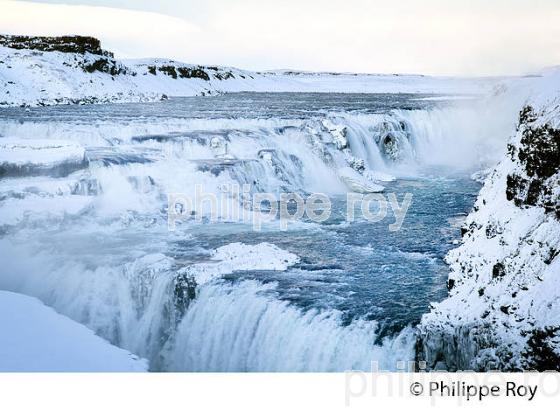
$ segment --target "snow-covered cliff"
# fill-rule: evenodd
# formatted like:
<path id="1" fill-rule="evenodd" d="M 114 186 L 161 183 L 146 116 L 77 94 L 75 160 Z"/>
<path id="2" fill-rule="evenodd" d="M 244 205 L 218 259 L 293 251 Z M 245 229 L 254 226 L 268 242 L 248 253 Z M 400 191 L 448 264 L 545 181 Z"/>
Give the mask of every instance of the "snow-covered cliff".
<path id="1" fill-rule="evenodd" d="M 29 106 L 76 103 L 157 101 L 163 99 L 168 95 L 202 95 L 228 88 L 217 84 L 223 81 L 235 81 L 240 86 L 249 80 L 254 80 L 254 74 L 241 70 L 217 67 L 191 65 L 163 59 L 120 61 L 114 58 L 112 53 L 101 48 L 98 40 L 82 36 L 50 37 L 0 36 L 0 106 Z"/>
<path id="2" fill-rule="evenodd" d="M 76 36 L 54 37 L 0 36 L 0 106 L 30 106 L 77 103 L 131 102 L 156 101 L 173 96 L 209 95 L 224 92 L 256 91 L 261 92 L 348 92 L 369 93 L 376 92 L 471 93 L 483 93 L 495 85 L 496 79 L 489 78 L 476 80 L 432 77 L 413 75 L 382 75 L 296 72 L 292 71 L 254 72 L 234 68 L 188 64 L 166 59 L 116 60 L 111 52 L 102 49 L 99 41 L 95 38 Z"/>
<path id="3" fill-rule="evenodd" d="M 546 370 L 560 370 L 560 247 L 560 72 L 554 71 L 544 76 L 520 112 L 517 130 L 508 145 L 507 155 L 488 176 L 471 213 L 464 224 L 462 244 L 446 256 L 451 269 L 448 282 L 449 298 L 436 305 L 422 319 L 417 353 L 419 360 L 426 360 L 429 369 L 519 370 L 523 369 Z"/>

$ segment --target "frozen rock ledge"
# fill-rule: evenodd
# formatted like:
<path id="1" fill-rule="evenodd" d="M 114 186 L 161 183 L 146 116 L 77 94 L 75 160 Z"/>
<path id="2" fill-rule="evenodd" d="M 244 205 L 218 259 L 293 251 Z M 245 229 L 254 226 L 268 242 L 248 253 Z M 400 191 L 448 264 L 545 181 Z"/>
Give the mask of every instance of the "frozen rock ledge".
<path id="1" fill-rule="evenodd" d="M 0 371 L 31 372 L 35 371 L 124 372 L 132 372 L 147 371 L 148 366 L 147 361 L 112 345 L 96 335 L 89 329 L 57 313 L 34 298 L 6 291 L 0 291 L 0 367 Z"/>

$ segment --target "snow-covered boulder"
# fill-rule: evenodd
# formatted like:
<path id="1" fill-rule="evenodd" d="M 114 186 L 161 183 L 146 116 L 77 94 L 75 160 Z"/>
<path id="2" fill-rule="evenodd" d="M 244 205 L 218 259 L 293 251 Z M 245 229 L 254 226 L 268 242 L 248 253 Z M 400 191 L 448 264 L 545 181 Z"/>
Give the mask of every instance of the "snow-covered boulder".
<path id="1" fill-rule="evenodd" d="M 130 372 L 147 371 L 148 365 L 145 359 L 141 359 L 127 351 L 116 347 L 96 335 L 89 329 L 56 312 L 36 299 L 23 295 L 0 290 L 0 371 L 25 371 L 106 372 Z"/>

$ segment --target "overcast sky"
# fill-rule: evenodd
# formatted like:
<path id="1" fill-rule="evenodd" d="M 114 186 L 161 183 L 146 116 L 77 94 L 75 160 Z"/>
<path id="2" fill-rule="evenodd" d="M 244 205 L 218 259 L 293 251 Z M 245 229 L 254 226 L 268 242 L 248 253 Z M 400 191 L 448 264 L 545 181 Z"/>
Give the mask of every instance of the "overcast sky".
<path id="1" fill-rule="evenodd" d="M 485 75 L 526 73 L 548 66 L 560 64 L 560 0 L 268 0 L 64 0 L 39 0 L 35 2 L 0 0 L 0 32 L 8 33 L 44 35 L 77 34 L 96 36 L 102 40 L 104 47 L 113 51 L 120 57 L 167 57 L 193 63 L 228 65 L 255 70 L 280 68 L 381 73 L 413 73 L 455 75 Z"/>

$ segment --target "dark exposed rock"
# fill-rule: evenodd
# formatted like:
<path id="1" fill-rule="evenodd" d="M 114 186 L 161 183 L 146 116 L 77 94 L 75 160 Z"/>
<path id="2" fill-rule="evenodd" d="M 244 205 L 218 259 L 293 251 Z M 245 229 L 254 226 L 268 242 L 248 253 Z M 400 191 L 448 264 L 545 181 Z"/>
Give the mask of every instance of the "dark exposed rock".
<path id="1" fill-rule="evenodd" d="M 112 75 L 117 75 L 124 74 L 128 71 L 122 65 L 118 64 L 115 60 L 106 58 L 101 58 L 83 66 L 84 71 L 89 73 L 93 73 L 96 71 L 106 73 Z"/>
<path id="2" fill-rule="evenodd" d="M 211 80 L 209 76 L 202 66 L 194 67 L 176 66 L 168 64 L 169 65 L 156 66 L 154 65 L 148 66 L 148 72 L 153 75 L 157 75 L 157 71 L 161 72 L 175 79 L 180 78 L 198 78 L 207 81 Z M 225 79 L 233 77 L 218 74 L 214 74 L 215 77 L 222 76 L 218 79 Z"/>
<path id="3" fill-rule="evenodd" d="M 519 161 L 524 164 L 528 176 L 532 177 L 547 178 L 555 174 L 558 170 L 560 166 L 560 130 L 555 129 L 546 124 L 536 128 L 529 127 L 524 130 L 518 155 Z"/>
<path id="4" fill-rule="evenodd" d="M 538 118 L 532 106 L 528 105 L 524 107 L 523 107 L 519 115 L 519 123 L 521 124 L 525 124 L 536 121 L 537 117 Z"/>
<path id="5" fill-rule="evenodd" d="M 560 326 L 554 327 L 546 327 L 542 329 L 534 329 L 531 333 L 527 343 L 527 349 L 522 353 L 525 363 L 524 367 L 528 370 L 539 371 L 560 371 Z"/>
<path id="6" fill-rule="evenodd" d="M 489 239 L 496 237 L 497 235 L 502 233 L 502 229 L 501 228 L 498 224 L 494 223 L 489 223 L 486 227 L 486 237 Z"/>
<path id="7" fill-rule="evenodd" d="M 517 155 L 517 149 L 514 144 L 508 143 L 507 146 L 507 153 L 510 158 L 510 159 L 514 160 L 516 155 Z"/>
<path id="8" fill-rule="evenodd" d="M 195 280 L 190 275 L 180 274 L 174 278 L 173 285 L 175 307 L 177 314 L 178 319 L 182 318 L 188 307 L 191 301 L 195 299 L 196 295 L 196 291 L 197 285 Z"/>
<path id="9" fill-rule="evenodd" d="M 174 66 L 166 65 L 168 66 L 162 66 L 158 68 L 159 71 L 175 79 L 177 79 L 177 72 Z"/>
<path id="10" fill-rule="evenodd" d="M 455 285 L 455 280 L 453 279 L 448 279 L 447 284 L 447 288 L 449 291 L 452 290 Z"/>
<path id="11" fill-rule="evenodd" d="M 512 174 L 514 175 L 509 174 L 511 175 L 507 175 L 506 197 L 509 201 L 513 201 L 517 206 L 521 206 L 523 203 L 523 201 L 517 197 L 522 195 L 519 193 L 525 192 L 528 182 L 527 180 L 518 175 Z M 525 195 L 522 196 L 525 197 Z"/>
<path id="12" fill-rule="evenodd" d="M 482 226 L 473 221 L 467 226 L 463 225 L 461 228 L 461 236 L 463 237 L 469 234 L 471 234 L 475 231 L 481 229 Z"/>
<path id="13" fill-rule="evenodd" d="M 77 53 L 81 54 L 90 53 L 112 58 L 114 57 L 112 53 L 101 48 L 100 41 L 96 38 L 84 36 L 61 36 L 57 37 L 35 36 L 0 35 L 0 46 L 8 47 L 16 49 L 24 49 L 44 51 L 56 51 L 68 53 Z"/>
<path id="14" fill-rule="evenodd" d="M 231 78 L 235 78 L 235 77 L 231 71 L 225 71 L 220 72 L 220 68 L 216 66 L 205 66 L 199 68 L 203 68 L 206 70 L 213 71 L 214 73 L 214 77 L 219 80 L 226 80 Z M 245 79 L 245 75 L 240 75 L 241 78 Z"/>
<path id="15" fill-rule="evenodd" d="M 519 148 L 508 147 L 508 152 L 512 160 L 520 165 L 525 172 L 520 174 L 519 172 L 507 175 L 506 198 L 518 207 L 529 206 L 540 206 L 547 212 L 555 212 L 556 216 L 560 218 L 560 210 L 558 197 L 554 195 L 553 189 L 558 182 L 558 174 L 560 167 L 560 130 L 554 128 L 547 124 L 541 125 L 535 125 L 536 114 L 530 106 L 527 106 L 521 111 L 518 130 L 522 133 Z"/>
<path id="16" fill-rule="evenodd" d="M 505 276 L 505 266 L 501 263 L 497 263 L 493 266 L 492 271 L 492 275 L 493 279 L 499 278 Z"/>
<path id="17" fill-rule="evenodd" d="M 191 68 L 185 67 L 179 67 L 178 70 L 179 74 L 181 78 L 198 78 L 207 81 L 211 80 L 210 79 L 208 75 L 204 70 L 202 67 Z"/>
<path id="18" fill-rule="evenodd" d="M 235 78 L 235 77 L 232 72 L 228 71 L 227 71 L 223 73 L 218 73 L 214 74 L 214 77 L 219 80 L 226 80 Z M 240 77 L 244 78 L 243 76 Z"/>
<path id="19" fill-rule="evenodd" d="M 548 256 L 543 260 L 544 263 L 548 265 L 552 263 L 552 262 L 560 252 L 560 250 L 552 248 L 551 249 L 550 247 Z"/>

